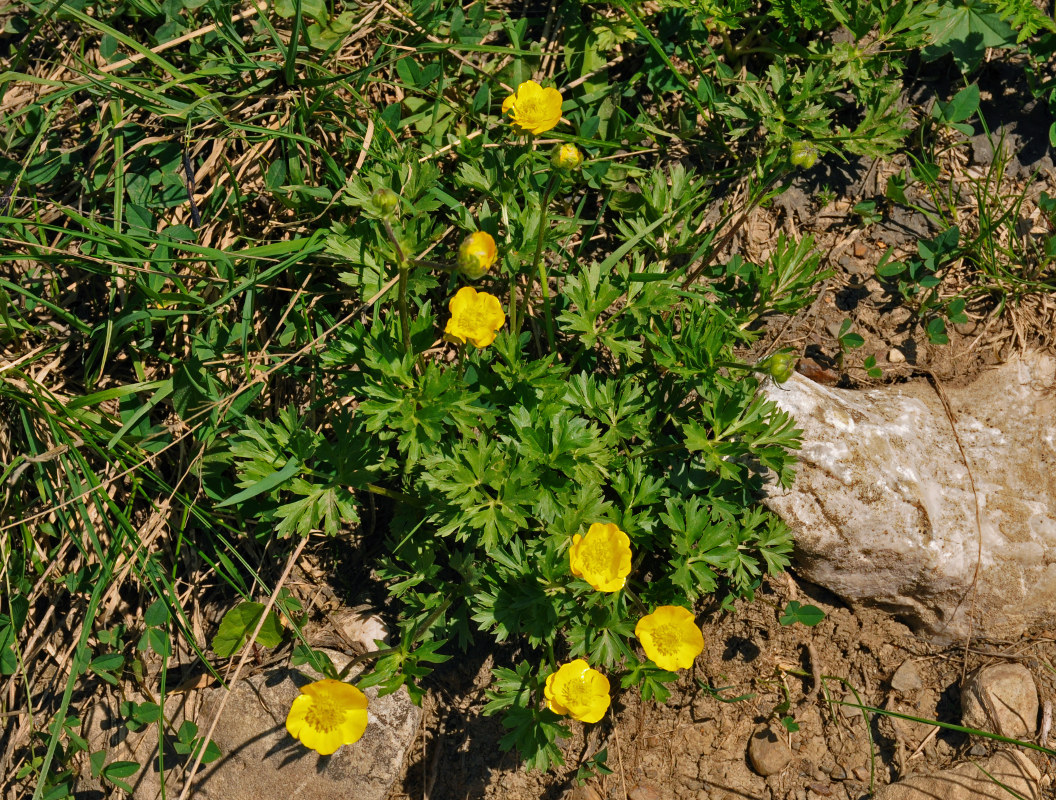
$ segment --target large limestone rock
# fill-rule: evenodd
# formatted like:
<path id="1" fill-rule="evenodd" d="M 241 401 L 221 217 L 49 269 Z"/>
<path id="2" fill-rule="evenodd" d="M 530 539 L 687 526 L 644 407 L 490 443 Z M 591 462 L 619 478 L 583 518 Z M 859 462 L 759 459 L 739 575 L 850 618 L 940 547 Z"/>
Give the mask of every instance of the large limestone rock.
<path id="1" fill-rule="evenodd" d="M 307 666 L 295 668 L 275 668 L 235 683 L 212 738 L 222 753 L 221 758 L 200 768 L 189 796 L 199 800 L 333 800 L 338 797 L 359 800 L 385 800 L 399 776 L 421 721 L 421 709 L 413 705 L 405 689 L 379 698 L 375 687 L 366 689 L 369 724 L 361 740 L 324 757 L 304 747 L 285 732 L 285 717 L 301 686 L 322 677 Z M 135 800 L 160 800 L 162 779 L 158 769 L 157 725 L 151 725 L 130 733 L 113 711 L 97 705 L 87 715 L 85 732 L 94 749 L 108 750 L 106 761 L 133 760 L 146 766 L 128 780 Z M 165 710 L 174 732 L 185 718 L 195 722 L 204 735 L 226 689 L 214 688 L 168 697 Z M 176 798 L 183 787 L 184 769 L 190 766 L 188 758 L 173 752 L 168 732 L 165 753 L 165 797 Z M 339 670 L 349 660 L 346 654 L 325 650 Z M 97 781 L 87 780 L 80 789 L 102 789 Z"/>
<path id="2" fill-rule="evenodd" d="M 911 625 L 946 642 L 969 635 L 1016 636 L 1032 626 L 1056 624 L 1056 360 L 1036 353 L 990 371 L 965 388 L 945 387 L 979 493 L 981 539 L 976 522 L 976 498 L 940 398 L 926 379 L 862 392 L 827 388 L 797 374 L 783 385 L 768 388 L 769 397 L 794 416 L 804 434 L 797 479 L 789 491 L 772 486 L 767 504 L 791 525 L 796 535 L 796 567 L 801 575 L 853 602 L 874 604 L 901 615 Z"/>
<path id="3" fill-rule="evenodd" d="M 1021 751 L 1002 751 L 983 761 L 962 763 L 948 769 L 909 777 L 878 790 L 874 796 L 874 800 L 982 800 L 1008 800 L 1014 796 L 1027 800 L 1037 800 L 1040 795 L 1040 771 Z"/>

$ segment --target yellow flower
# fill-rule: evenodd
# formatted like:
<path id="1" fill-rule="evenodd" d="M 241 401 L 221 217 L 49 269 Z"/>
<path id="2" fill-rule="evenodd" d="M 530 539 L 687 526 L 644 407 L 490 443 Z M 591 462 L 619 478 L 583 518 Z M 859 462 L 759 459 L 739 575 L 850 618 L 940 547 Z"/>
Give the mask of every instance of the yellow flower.
<path id="1" fill-rule="evenodd" d="M 495 340 L 497 331 L 505 324 L 505 316 L 498 298 L 483 292 L 478 293 L 472 287 L 462 287 L 449 302 L 451 317 L 445 328 L 445 333 L 459 342 L 469 341 L 478 348 L 485 348 Z"/>
<path id="2" fill-rule="evenodd" d="M 570 563 L 572 574 L 585 580 L 598 591 L 615 592 L 623 588 L 631 568 L 631 553 L 629 537 L 613 523 L 593 523 L 584 538 L 575 534 L 570 551 Z"/>
<path id="3" fill-rule="evenodd" d="M 505 100 L 502 107 L 503 115 L 512 110 L 510 122 L 525 131 L 538 135 L 555 127 L 561 120 L 562 94 L 557 90 L 550 87 L 544 88 L 534 81 L 530 80 L 520 84 L 516 92 Z"/>
<path id="4" fill-rule="evenodd" d="M 582 165 L 584 158 L 582 153 L 576 145 L 569 143 L 562 143 L 564 144 L 555 145 L 551 154 L 551 163 L 557 169 L 569 171 L 577 169 Z"/>
<path id="5" fill-rule="evenodd" d="M 352 744 L 360 739 L 368 723 L 367 698 L 358 688 L 334 679 L 323 679 L 300 688 L 301 693 L 292 704 L 286 720 L 286 728 L 290 735 L 298 739 L 307 747 L 315 750 L 322 755 L 329 755 L 345 744 Z"/>
<path id="6" fill-rule="evenodd" d="M 635 636 L 639 639 L 648 658 L 663 670 L 674 671 L 680 668 L 690 668 L 705 646 L 702 633 L 690 611 L 680 606 L 660 606 L 652 613 L 640 619 L 635 628 Z"/>
<path id="7" fill-rule="evenodd" d="M 459 248 L 458 259 L 458 267 L 460 272 L 471 280 L 475 280 L 483 276 L 494 263 L 497 257 L 497 248 L 494 238 L 486 232 L 478 231 L 466 237 Z"/>
<path id="8" fill-rule="evenodd" d="M 610 705 L 609 681 L 602 673 L 590 667 L 584 659 L 577 659 L 560 667 L 557 672 L 549 674 L 545 682 L 544 693 L 548 708 L 556 714 L 570 716 L 574 719 L 589 723 L 599 722 Z"/>

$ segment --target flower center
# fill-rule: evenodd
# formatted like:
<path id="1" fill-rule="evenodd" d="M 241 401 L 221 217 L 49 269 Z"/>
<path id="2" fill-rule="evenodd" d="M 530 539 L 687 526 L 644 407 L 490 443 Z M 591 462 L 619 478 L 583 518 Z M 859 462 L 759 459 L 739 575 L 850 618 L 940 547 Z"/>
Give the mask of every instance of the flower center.
<path id="1" fill-rule="evenodd" d="M 336 728 L 341 723 L 344 713 L 333 703 L 313 697 L 313 701 L 306 714 L 305 720 L 308 725 L 319 731 L 328 732 Z"/>
<path id="2" fill-rule="evenodd" d="M 518 117 L 528 120 L 534 120 L 542 116 L 538 101 L 534 98 L 528 98 L 516 103 L 515 110 Z"/>
<path id="3" fill-rule="evenodd" d="M 571 709 L 576 709 L 588 704 L 590 700 L 589 691 L 584 675 L 573 680 L 569 680 L 565 685 L 563 689 L 564 701 L 562 704 Z"/>
<path id="4" fill-rule="evenodd" d="M 461 329 L 476 332 L 481 331 L 485 326 L 485 321 L 484 314 L 480 311 L 479 307 L 474 306 L 461 312 L 458 316 L 457 324 Z"/>
<path id="5" fill-rule="evenodd" d="M 651 636 L 653 645 L 660 654 L 665 656 L 676 654 L 680 643 L 680 639 L 678 633 L 673 626 L 662 626 L 653 631 Z"/>
<path id="6" fill-rule="evenodd" d="M 585 571 L 594 574 L 602 574 L 607 575 L 612 571 L 609 564 L 611 551 L 611 545 L 607 542 L 599 539 L 591 540 L 583 540 L 580 546 L 579 554 Z"/>

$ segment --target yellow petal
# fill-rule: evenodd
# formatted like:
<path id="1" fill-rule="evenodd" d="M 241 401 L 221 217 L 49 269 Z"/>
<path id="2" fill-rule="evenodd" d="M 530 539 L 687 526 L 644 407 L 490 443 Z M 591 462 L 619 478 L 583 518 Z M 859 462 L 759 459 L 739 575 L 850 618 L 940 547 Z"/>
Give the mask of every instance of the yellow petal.
<path id="1" fill-rule="evenodd" d="M 299 733 L 305 724 L 307 714 L 313 700 L 307 695 L 300 694 L 292 703 L 285 723 L 288 733 L 297 739 Z"/>
<path id="2" fill-rule="evenodd" d="M 340 727 L 340 731 L 341 739 L 343 744 L 351 744 L 357 742 L 363 735 L 368 723 L 368 716 L 364 706 L 364 710 L 353 710 L 349 712 L 345 720 Z"/>

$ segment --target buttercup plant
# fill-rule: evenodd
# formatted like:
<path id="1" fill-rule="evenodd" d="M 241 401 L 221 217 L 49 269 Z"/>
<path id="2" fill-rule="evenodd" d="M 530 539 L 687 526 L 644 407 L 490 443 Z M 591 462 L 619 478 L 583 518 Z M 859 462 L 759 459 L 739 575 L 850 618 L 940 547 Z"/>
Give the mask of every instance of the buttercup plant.
<path id="1" fill-rule="evenodd" d="M 635 635 L 639 640 L 648 658 L 661 669 L 668 671 L 690 668 L 704 647 L 704 639 L 701 630 L 697 625 L 692 612 L 680 606 L 665 605 L 659 607 L 652 613 L 641 618 L 635 628 Z"/>
<path id="2" fill-rule="evenodd" d="M 570 556 L 570 568 L 573 575 L 583 579 L 595 589 L 602 592 L 616 592 L 623 588 L 631 569 L 631 550 L 629 537 L 614 524 L 593 523 L 584 537 L 575 533 L 569 552 Z"/>
<path id="3" fill-rule="evenodd" d="M 485 348 L 493 343 L 499 330 L 505 322 L 505 316 L 500 302 L 496 297 L 484 292 L 478 292 L 470 287 L 463 287 L 449 302 L 450 317 L 444 332 L 454 340 L 464 343 L 468 341 L 478 348 Z"/>
<path id="4" fill-rule="evenodd" d="M 497 257 L 497 248 L 494 238 L 486 232 L 478 231 L 466 237 L 459 248 L 457 265 L 459 272 L 471 280 L 479 279 L 489 271 Z"/>
<path id="5" fill-rule="evenodd" d="M 662 699 L 674 671 L 689 668 L 704 645 L 688 605 L 715 592 L 725 598 L 750 597 L 764 573 L 783 570 L 791 547 L 788 531 L 775 517 L 746 503 L 768 473 L 787 484 L 797 433 L 789 417 L 756 394 L 757 372 L 785 379 L 791 360 L 781 353 L 756 366 L 737 360 L 734 347 L 752 340 L 751 324 L 772 307 L 786 314 L 811 300 L 806 288 L 819 274 L 807 248 L 798 248 L 777 277 L 727 294 L 685 283 L 687 273 L 659 250 L 648 260 L 633 250 L 653 233 L 685 242 L 680 222 L 699 197 L 678 173 L 653 172 L 647 182 L 651 216 L 634 221 L 620 249 L 586 258 L 563 258 L 563 243 L 580 235 L 583 221 L 550 214 L 551 203 L 584 202 L 574 182 L 560 180 L 569 170 L 581 169 L 584 183 L 603 179 L 606 162 L 584 160 L 580 147 L 566 142 L 545 151 L 508 133 L 542 134 L 561 120 L 562 94 L 527 80 L 501 106 L 512 125 L 445 179 L 433 167 L 399 166 L 370 175 L 370 181 L 400 183 L 401 216 L 382 219 L 354 285 L 382 286 L 391 273 L 384 253 L 393 253 L 399 282 L 395 300 L 383 303 L 373 324 L 345 328 L 323 357 L 338 395 L 359 398 L 355 414 L 341 418 L 337 449 L 310 438 L 296 445 L 311 476 L 300 489 L 308 498 L 352 487 L 393 503 L 391 528 L 376 571 L 402 606 L 402 644 L 382 654 L 357 683 L 390 692 L 405 685 L 416 698 L 431 666 L 481 636 L 522 640 L 534 651 L 515 667 L 496 666 L 487 713 L 501 713 L 509 732 L 502 745 L 519 749 L 528 766 L 543 768 L 563 760 L 554 742 L 573 723 L 597 723 L 610 705 L 609 673 L 648 698 Z M 463 236 L 453 266 L 416 255 L 440 235 L 434 197 L 464 197 Z M 256 481 L 264 465 L 287 461 L 301 423 L 291 417 L 265 457 L 235 468 Z M 464 285 L 447 301 L 448 317 L 437 321 L 431 307 L 444 299 L 437 275 L 487 281 L 488 292 Z M 443 339 L 458 346 L 457 358 L 432 356 L 441 324 Z M 270 514 L 288 517 L 294 506 L 276 490 Z M 503 258 L 484 226 L 502 231 Z M 341 505 L 318 504 L 321 523 Z M 374 203 L 354 184 L 350 196 Z M 613 179 L 619 193 L 627 188 L 626 179 Z M 621 199 L 617 214 L 631 213 Z"/>

